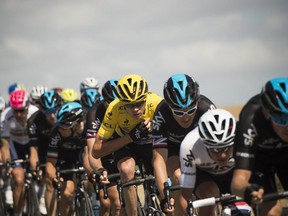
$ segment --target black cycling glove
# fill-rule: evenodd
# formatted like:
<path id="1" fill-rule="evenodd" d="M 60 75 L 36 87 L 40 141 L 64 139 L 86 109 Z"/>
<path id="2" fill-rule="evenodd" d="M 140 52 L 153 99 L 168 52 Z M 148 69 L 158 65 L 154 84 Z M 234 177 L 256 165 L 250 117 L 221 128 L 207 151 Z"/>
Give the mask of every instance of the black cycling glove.
<path id="1" fill-rule="evenodd" d="M 99 168 L 96 172 L 96 182 L 100 182 L 100 177 L 103 176 L 103 172 L 108 170 L 104 169 L 106 168 Z"/>
<path id="2" fill-rule="evenodd" d="M 144 122 L 140 122 L 138 125 L 129 132 L 129 135 L 133 141 L 135 141 L 139 140 L 148 136 L 149 130 L 146 126 Z"/>
<path id="3" fill-rule="evenodd" d="M 244 201 L 250 205 L 251 205 L 252 193 L 252 192 L 257 191 L 261 188 L 261 186 L 257 184 L 250 184 L 246 189 L 244 193 Z"/>

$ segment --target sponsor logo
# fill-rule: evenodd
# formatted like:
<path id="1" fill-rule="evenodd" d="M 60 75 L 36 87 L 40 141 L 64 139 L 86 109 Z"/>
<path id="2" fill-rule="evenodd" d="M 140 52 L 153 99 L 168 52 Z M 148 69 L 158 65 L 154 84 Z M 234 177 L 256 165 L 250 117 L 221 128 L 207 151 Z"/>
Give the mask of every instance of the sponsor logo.
<path id="1" fill-rule="evenodd" d="M 157 130 L 157 132 L 160 128 L 161 124 L 165 123 L 165 120 L 162 114 L 160 113 L 162 112 L 156 112 L 158 113 L 154 116 L 153 123 L 153 130 Z"/>
<path id="2" fill-rule="evenodd" d="M 193 162 L 195 159 L 194 154 L 193 156 L 192 150 L 189 150 L 189 154 L 186 155 L 186 158 L 183 158 L 185 167 L 193 167 Z"/>
<path id="3" fill-rule="evenodd" d="M 252 123 L 250 128 L 248 128 L 247 133 L 245 133 L 243 134 L 244 138 L 244 145 L 247 146 L 252 146 L 254 141 L 254 139 L 257 135 L 257 132 L 255 127 Z"/>

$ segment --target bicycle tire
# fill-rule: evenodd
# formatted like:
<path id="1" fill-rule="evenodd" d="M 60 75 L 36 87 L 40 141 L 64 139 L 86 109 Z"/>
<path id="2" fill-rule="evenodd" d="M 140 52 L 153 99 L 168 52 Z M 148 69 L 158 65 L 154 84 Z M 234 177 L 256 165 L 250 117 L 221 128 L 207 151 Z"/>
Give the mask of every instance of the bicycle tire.
<path id="1" fill-rule="evenodd" d="M 30 187 L 28 188 L 26 200 L 27 202 L 27 216 L 41 216 L 40 210 L 39 207 L 39 202 L 38 197 L 34 188 L 34 184 L 31 183 Z"/>
<path id="2" fill-rule="evenodd" d="M 3 189 L 2 187 L 0 190 L 0 215 L 3 216 L 1 215 L 5 216 L 7 215 L 5 201 Z"/>
<path id="3" fill-rule="evenodd" d="M 82 204 L 82 206 L 85 206 L 85 210 L 86 216 L 94 216 L 94 214 L 91 201 L 87 192 L 85 190 L 83 193 Z"/>

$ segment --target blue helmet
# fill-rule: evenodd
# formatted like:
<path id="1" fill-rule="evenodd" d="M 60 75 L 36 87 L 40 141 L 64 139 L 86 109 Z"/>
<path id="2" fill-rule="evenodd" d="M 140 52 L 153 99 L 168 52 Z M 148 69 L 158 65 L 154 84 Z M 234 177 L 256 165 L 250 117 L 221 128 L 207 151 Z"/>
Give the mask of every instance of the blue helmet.
<path id="1" fill-rule="evenodd" d="M 185 74 L 175 74 L 168 79 L 164 85 L 164 89 L 163 91 L 165 100 L 171 108 L 180 109 L 196 106 L 198 102 L 200 96 L 198 83 L 191 77 Z"/>
<path id="2" fill-rule="evenodd" d="M 288 115 L 288 78 L 286 77 L 278 77 L 280 78 L 275 78 L 268 81 L 263 88 L 261 92 L 261 99 L 263 107 L 268 110 L 270 114 L 275 115 Z"/>
<path id="3" fill-rule="evenodd" d="M 62 98 L 56 91 L 52 90 L 47 90 L 47 91 L 43 93 L 40 97 L 39 102 L 39 104 L 42 110 L 46 111 L 47 110 L 55 110 L 60 107 L 63 103 L 63 99 Z"/>
<path id="4" fill-rule="evenodd" d="M 97 90 L 95 89 L 84 89 L 81 95 L 81 98 L 80 98 L 82 106 L 87 109 L 91 108 L 93 105 L 94 104 L 99 100 L 101 100 L 101 96 Z"/>
<path id="5" fill-rule="evenodd" d="M 77 102 L 69 102 L 67 103 L 62 105 L 59 109 L 56 114 L 56 121 L 58 126 L 65 128 L 70 128 L 75 125 L 78 121 L 83 119 L 84 113 L 83 109 L 81 104 Z"/>
<path id="6" fill-rule="evenodd" d="M 115 99 L 116 97 L 117 99 L 117 91 L 116 87 L 117 89 L 118 80 L 116 79 L 111 79 L 106 82 L 102 88 L 102 95 L 105 101 L 107 101 L 109 103 Z"/>

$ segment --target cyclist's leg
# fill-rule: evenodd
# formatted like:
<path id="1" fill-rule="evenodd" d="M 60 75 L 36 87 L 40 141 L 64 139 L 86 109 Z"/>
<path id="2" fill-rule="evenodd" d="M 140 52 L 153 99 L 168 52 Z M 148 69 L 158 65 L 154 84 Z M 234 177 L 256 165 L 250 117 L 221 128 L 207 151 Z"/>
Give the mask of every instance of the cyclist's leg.
<path id="1" fill-rule="evenodd" d="M 124 183 L 134 178 L 135 170 L 135 159 L 133 158 L 134 154 L 133 151 L 130 150 L 128 146 L 125 147 L 115 152 L 114 153 L 114 158 L 121 176 L 121 181 Z M 137 215 L 137 196 L 135 188 L 132 186 L 123 189 L 123 193 L 125 204 L 125 209 L 128 216 L 133 215 L 131 216 Z"/>
<path id="2" fill-rule="evenodd" d="M 75 185 L 73 181 L 71 180 L 66 180 L 68 181 L 64 181 L 61 191 L 62 194 L 61 198 L 60 207 L 60 211 L 61 215 L 71 215 L 71 213 L 73 209 L 73 196 L 75 188 Z"/>
<path id="3" fill-rule="evenodd" d="M 22 167 L 17 167 L 12 169 L 12 180 L 13 198 L 14 213 L 19 214 L 21 213 L 24 205 L 24 193 L 25 189 L 24 184 L 25 179 L 24 170 Z"/>

